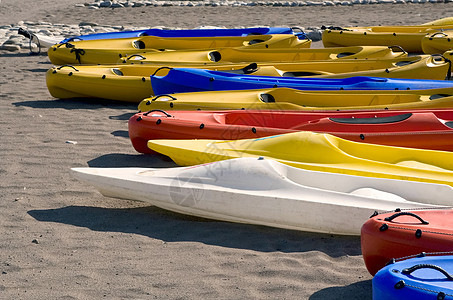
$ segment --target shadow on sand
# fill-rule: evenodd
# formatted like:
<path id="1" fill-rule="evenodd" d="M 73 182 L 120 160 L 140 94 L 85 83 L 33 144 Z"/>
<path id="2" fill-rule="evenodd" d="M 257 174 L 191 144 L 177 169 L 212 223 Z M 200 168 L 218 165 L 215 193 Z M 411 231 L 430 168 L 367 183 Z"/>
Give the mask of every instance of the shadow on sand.
<path id="1" fill-rule="evenodd" d="M 47 222 L 53 222 L 88 228 L 95 231 L 116 232 L 136 234 L 169 242 L 198 242 L 206 244 L 239 249 L 246 249 L 263 252 L 269 252 L 278 251 L 286 253 L 296 252 L 321 251 L 332 257 L 361 255 L 360 246 L 360 237 L 342 236 L 302 232 L 268 227 L 217 221 L 184 215 L 164 210 L 153 206 L 137 208 L 109 208 L 78 206 L 70 206 L 56 209 L 32 210 L 27 212 L 38 221 Z"/>

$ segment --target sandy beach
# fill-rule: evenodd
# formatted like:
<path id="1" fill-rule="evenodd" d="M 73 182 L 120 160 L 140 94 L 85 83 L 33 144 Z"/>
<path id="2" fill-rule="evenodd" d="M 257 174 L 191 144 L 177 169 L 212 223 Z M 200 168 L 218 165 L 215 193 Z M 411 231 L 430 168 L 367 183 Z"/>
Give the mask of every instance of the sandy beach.
<path id="1" fill-rule="evenodd" d="M 31 57 L 25 49 L 18 52 L 0 51 L 0 177 L 0 299 L 297 299 L 371 299 L 371 279 L 362 260 L 359 237 L 327 235 L 213 221 L 172 213 L 141 203 L 104 197 L 93 188 L 71 177 L 70 167 L 172 167 L 174 163 L 162 157 L 138 154 L 131 146 L 127 131 L 127 121 L 137 109 L 136 105 L 90 99 L 59 100 L 51 97 L 45 84 L 45 72 L 52 66 L 45 53 Z M 66 0 L 62 1 L 2 0 L 0 4 L 0 25 L 15 24 L 20 21 L 46 21 L 55 24 L 77 24 L 81 22 L 94 22 L 98 24 L 132 26 L 158 26 L 190 28 L 201 26 L 298 26 L 345 25 L 417 24 L 452 15 L 453 4 L 364 5 L 351 7 L 153 7 L 90 10 L 73 6 L 85 0 Z"/>

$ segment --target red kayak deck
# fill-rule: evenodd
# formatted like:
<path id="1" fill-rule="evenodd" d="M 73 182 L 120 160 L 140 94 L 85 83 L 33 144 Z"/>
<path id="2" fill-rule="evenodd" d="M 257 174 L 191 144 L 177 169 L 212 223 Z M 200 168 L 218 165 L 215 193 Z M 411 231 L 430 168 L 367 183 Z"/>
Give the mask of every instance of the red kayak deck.
<path id="1" fill-rule="evenodd" d="M 346 112 L 309 112 L 287 111 L 251 111 L 245 110 L 223 111 L 173 111 L 169 113 L 159 110 L 137 113 L 129 119 L 129 136 L 135 149 L 142 153 L 153 153 L 147 146 L 147 141 L 154 139 L 218 139 L 229 140 L 254 138 L 300 131 L 324 132 L 353 141 L 395 146 L 448 151 L 453 151 L 453 110 L 411 111 Z"/>
<path id="2" fill-rule="evenodd" d="M 362 226 L 361 235 L 361 244 L 363 257 L 368 271 L 373 275 L 393 259 L 397 259 L 425 252 L 444 252 L 453 251 L 453 210 L 446 207 L 446 209 L 405 211 L 380 214 L 372 217 Z"/>

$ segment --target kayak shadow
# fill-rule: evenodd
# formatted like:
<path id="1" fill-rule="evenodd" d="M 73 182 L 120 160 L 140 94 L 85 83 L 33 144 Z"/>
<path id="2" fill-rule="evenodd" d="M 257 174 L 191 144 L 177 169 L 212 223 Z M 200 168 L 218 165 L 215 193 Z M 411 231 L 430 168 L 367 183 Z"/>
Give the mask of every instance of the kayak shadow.
<path id="1" fill-rule="evenodd" d="M 350 285 L 344 286 L 331 287 L 318 291 L 308 298 L 309 300 L 341 299 L 355 300 L 355 299 L 359 300 L 366 299 L 372 299 L 372 280 L 366 280 L 362 281 L 356 282 Z"/>
<path id="2" fill-rule="evenodd" d="M 103 108 L 124 109 L 128 109 L 133 111 L 137 111 L 137 105 L 132 103 L 127 103 L 118 101 L 114 101 L 106 100 L 95 98 L 72 98 L 68 99 L 56 99 L 42 100 L 24 101 L 11 103 L 17 107 L 26 107 L 42 109 L 50 108 L 53 109 L 57 108 L 70 110 L 83 109 L 99 109 Z"/>
<path id="3" fill-rule="evenodd" d="M 109 116 L 109 119 L 114 120 L 128 120 L 134 115 L 135 115 L 136 112 L 132 113 L 127 113 L 116 116 Z"/>
<path id="4" fill-rule="evenodd" d="M 112 135 L 116 137 L 120 137 L 129 138 L 129 132 L 125 130 L 119 130 L 111 132 Z"/>
<path id="5" fill-rule="evenodd" d="M 103 155 L 89 161 L 87 163 L 89 167 L 106 168 L 134 167 L 153 168 L 166 168 L 177 167 L 176 163 L 173 162 L 169 157 L 159 154 L 136 154 L 134 155 L 130 154 L 114 153 Z"/>
<path id="6" fill-rule="evenodd" d="M 68 206 L 56 209 L 31 210 L 27 213 L 37 220 L 43 222 L 52 222 L 87 228 L 96 231 L 107 232 L 117 232 L 140 235 L 168 242 L 198 242 L 206 244 L 238 249 L 246 249 L 263 252 L 273 252 L 277 251 L 286 253 L 297 252 L 321 251 L 332 257 L 340 257 L 345 255 L 354 256 L 361 255 L 360 246 L 360 236 L 344 236 L 325 234 L 320 234 L 253 225 L 225 222 L 201 218 L 175 213 L 152 206 L 136 208 L 109 208 L 82 206 Z"/>

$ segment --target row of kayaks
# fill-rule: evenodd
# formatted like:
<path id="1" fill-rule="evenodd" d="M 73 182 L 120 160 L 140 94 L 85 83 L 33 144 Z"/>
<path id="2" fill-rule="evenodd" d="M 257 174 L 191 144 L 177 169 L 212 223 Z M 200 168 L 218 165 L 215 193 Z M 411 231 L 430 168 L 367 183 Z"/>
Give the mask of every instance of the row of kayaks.
<path id="1" fill-rule="evenodd" d="M 442 53 L 452 48 L 450 41 L 452 36 L 453 24 L 453 17 L 448 17 L 435 21 L 413 26 L 382 26 L 360 27 L 331 27 L 325 28 L 322 34 L 322 40 L 325 47 L 353 46 L 358 45 L 370 45 L 374 46 L 381 45 L 398 45 L 404 48 L 407 52 L 432 54 L 435 53 Z"/>
<path id="2" fill-rule="evenodd" d="M 429 295 L 450 297 L 452 287 L 443 279 L 453 271 L 449 256 L 431 256 L 402 259 L 423 252 L 452 252 L 453 146 L 453 81 L 442 80 L 450 76 L 450 51 L 439 55 L 410 55 L 400 47 L 361 45 L 311 50 L 307 36 L 290 28 L 254 29 L 227 33 L 185 31 L 165 32 L 141 31 L 75 37 L 50 47 L 49 57 L 56 66 L 47 72 L 47 83 L 50 93 L 57 98 L 90 97 L 139 103 L 138 112 L 129 119 L 129 136 L 135 150 L 148 155 L 161 154 L 170 157 L 180 168 L 73 168 L 73 175 L 97 188 L 105 196 L 142 201 L 171 211 L 212 219 L 332 234 L 361 235 L 364 261 L 373 278 L 373 298 L 378 299 L 425 299 Z M 423 26 L 438 30 L 453 25 L 449 18 L 416 27 L 426 35 Z"/>
<path id="3" fill-rule="evenodd" d="M 283 47 L 302 48 L 310 47 L 311 42 L 303 32 L 296 28 L 274 28 L 257 27 L 253 28 L 231 29 L 164 30 L 154 29 L 118 32 L 114 33 L 101 33 L 82 36 L 76 36 L 65 39 L 52 46 L 48 56 L 54 64 L 95 63 L 116 63 L 119 58 L 150 51 L 156 51 L 228 47 L 261 48 L 279 48 Z M 365 46 L 392 46 L 397 45 L 409 52 L 423 52 L 428 54 L 441 53 L 451 49 L 451 42 L 453 23 L 453 18 L 449 17 L 414 26 L 392 26 L 348 27 L 344 28 L 336 27 L 325 28 L 322 37 L 324 47 Z M 19 32 L 29 37 L 33 35 L 21 29 Z"/>

